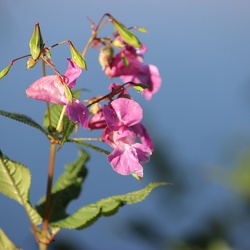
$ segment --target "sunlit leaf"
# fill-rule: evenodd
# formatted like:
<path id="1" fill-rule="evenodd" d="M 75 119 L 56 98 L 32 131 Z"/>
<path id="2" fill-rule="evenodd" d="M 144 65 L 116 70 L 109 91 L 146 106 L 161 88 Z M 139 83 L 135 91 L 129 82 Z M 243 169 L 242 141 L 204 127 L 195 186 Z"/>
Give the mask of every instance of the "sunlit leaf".
<path id="1" fill-rule="evenodd" d="M 152 183 L 143 189 L 137 191 L 122 195 L 109 197 L 101 200 L 94 204 L 91 204 L 83 207 L 73 214 L 64 219 L 57 222 L 51 224 L 50 227 L 55 227 L 71 229 L 80 229 L 85 228 L 89 226 L 97 220 L 101 215 L 105 216 L 109 216 L 113 215 L 117 212 L 120 207 L 126 204 L 134 204 L 140 202 L 146 198 L 153 189 L 161 185 L 165 185 L 168 183 L 161 182 L 156 183 Z"/>
<path id="2" fill-rule="evenodd" d="M 7 250 L 21 250 L 21 248 L 16 247 L 7 236 L 1 228 L 0 229 L 0 249 Z"/>
<path id="3" fill-rule="evenodd" d="M 17 162 L 13 161 L 9 159 L 0 152 L 0 191 L 5 195 L 21 204 L 25 209 L 32 222 L 37 225 L 40 224 L 42 219 L 30 203 L 29 198 L 29 193 L 31 182 L 31 176 L 28 168 L 21 164 Z"/>

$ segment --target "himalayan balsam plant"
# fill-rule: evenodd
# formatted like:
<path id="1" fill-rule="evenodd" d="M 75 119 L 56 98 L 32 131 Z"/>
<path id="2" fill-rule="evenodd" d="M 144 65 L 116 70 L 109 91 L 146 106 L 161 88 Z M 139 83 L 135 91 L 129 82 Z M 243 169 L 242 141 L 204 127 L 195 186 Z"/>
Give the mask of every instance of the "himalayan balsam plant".
<path id="1" fill-rule="evenodd" d="M 93 224 L 99 217 L 114 215 L 123 204 L 132 204 L 142 201 L 155 187 L 166 184 L 161 182 L 151 183 L 142 190 L 106 198 L 80 208 L 74 214 L 68 214 L 65 210 L 71 201 L 79 197 L 83 183 L 87 174 L 86 163 L 89 159 L 88 153 L 83 149 L 79 150 L 78 159 L 74 162 L 66 166 L 66 170 L 53 185 L 54 166 L 56 157 L 65 143 L 76 144 L 81 147 L 97 151 L 106 155 L 108 163 L 116 173 L 124 176 L 131 175 L 141 182 L 143 175 L 143 163 L 148 162 L 154 149 L 153 143 L 147 130 L 142 122 L 143 116 L 143 111 L 139 103 L 134 100 L 130 94 L 133 90 L 138 91 L 144 96 L 146 100 L 150 100 L 153 94 L 159 90 L 161 83 L 161 79 L 157 66 L 144 64 L 144 54 L 147 50 L 146 46 L 142 44 L 132 30 L 146 32 L 146 29 L 135 26 L 127 28 L 119 21 L 109 14 L 104 14 L 97 25 L 90 20 L 92 33 L 82 53 L 78 51 L 70 40 L 62 41 L 48 47 L 43 41 L 41 30 L 37 22 L 29 43 L 30 54 L 12 60 L 8 66 L 0 72 L 0 78 L 6 76 L 15 62 L 21 59 L 27 59 L 27 70 L 41 64 L 44 75 L 32 83 L 26 90 L 26 96 L 45 103 L 46 107 L 42 126 L 26 115 L 0 110 L 1 115 L 32 127 L 46 136 L 50 142 L 47 187 L 46 194 L 36 205 L 32 205 L 29 199 L 31 176 L 29 169 L 20 163 L 9 158 L 0 150 L 0 191 L 5 195 L 13 199 L 23 206 L 31 224 L 31 228 L 40 250 L 45 250 L 61 229 L 83 229 Z M 87 70 L 87 64 L 84 58 L 90 47 L 99 51 L 99 62 L 105 75 L 110 78 L 120 77 L 123 84 L 112 82 L 107 88 L 107 92 L 103 95 L 94 96 L 84 102 L 80 100 L 81 89 L 88 86 L 80 86 L 79 90 L 76 87 L 77 79 L 81 74 L 83 70 Z M 68 68 L 62 72 L 57 69 L 53 63 L 52 56 L 52 49 L 64 43 L 69 45 L 71 57 L 64 59 L 68 61 Z M 11 242 L 2 229 L 0 229 L 0 249 L 20 249 Z M 100 138 L 75 138 L 76 132 L 81 129 L 93 131 L 100 130 Z M 111 24 L 115 32 L 105 37 L 99 37 L 99 31 L 106 25 Z M 103 142 L 109 145 L 110 153 L 98 146 Z M 46 66 L 54 70 L 54 75 L 46 75 Z M 96 144 L 91 144 L 91 140 Z"/>

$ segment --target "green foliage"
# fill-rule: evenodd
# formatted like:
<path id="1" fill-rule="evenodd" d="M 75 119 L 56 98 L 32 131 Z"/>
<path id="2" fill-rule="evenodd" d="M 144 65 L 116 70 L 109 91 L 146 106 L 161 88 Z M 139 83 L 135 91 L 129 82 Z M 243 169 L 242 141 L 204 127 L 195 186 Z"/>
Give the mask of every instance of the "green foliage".
<path id="1" fill-rule="evenodd" d="M 52 222 L 60 220 L 65 218 L 69 215 L 65 212 L 68 205 L 72 200 L 77 198 L 80 194 L 82 187 L 83 182 L 87 175 L 87 170 L 85 165 L 89 158 L 89 155 L 84 151 L 80 149 L 78 159 L 74 162 L 70 164 L 66 165 L 65 171 L 59 178 L 54 186 L 52 190 L 51 207 L 51 212 L 50 221 Z M 44 210 L 45 202 L 45 197 L 39 203 L 37 207 L 38 212 L 42 215 Z"/>
<path id="2" fill-rule="evenodd" d="M 101 216 L 109 216 L 113 215 L 117 212 L 120 207 L 126 204 L 133 204 L 138 203 L 145 199 L 153 189 L 161 185 L 165 185 L 168 183 L 160 182 L 152 183 L 145 187 L 144 189 L 122 195 L 109 197 L 101 200 L 93 204 L 88 205 L 81 208 L 76 212 L 70 216 L 60 221 L 50 224 L 51 227 L 59 228 L 76 229 L 80 229 L 85 228 L 89 226 L 93 223 Z"/>
<path id="3" fill-rule="evenodd" d="M 17 121 L 28 125 L 33 127 L 39 130 L 47 136 L 48 135 L 46 130 L 37 123 L 34 120 L 27 116 L 23 114 L 16 113 L 0 110 L 0 115 L 4 116 Z"/>
<path id="4" fill-rule="evenodd" d="M 7 250 L 21 250 L 21 248 L 16 247 L 7 236 L 1 228 L 0 229 L 0 249 Z"/>
<path id="5" fill-rule="evenodd" d="M 0 191 L 5 195 L 21 204 L 25 209 L 30 219 L 33 223 L 37 225 L 41 223 L 42 219 L 30 203 L 29 198 L 29 193 L 31 182 L 31 175 L 28 169 L 23 165 L 17 162 L 11 160 L 4 156 L 0 150 Z"/>

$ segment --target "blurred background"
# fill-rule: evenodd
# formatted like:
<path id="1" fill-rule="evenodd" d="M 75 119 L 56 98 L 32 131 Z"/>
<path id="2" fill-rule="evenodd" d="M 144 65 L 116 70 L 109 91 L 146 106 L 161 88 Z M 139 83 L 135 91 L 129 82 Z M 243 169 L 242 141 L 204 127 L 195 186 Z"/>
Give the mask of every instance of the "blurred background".
<path id="1" fill-rule="evenodd" d="M 89 174 L 80 198 L 69 206 L 68 212 L 73 213 L 81 206 L 93 203 L 102 198 L 129 192 L 142 188 L 152 181 L 166 181 L 175 184 L 156 188 L 144 202 L 131 206 L 124 206 L 114 217 L 103 217 L 90 227 L 81 231 L 72 231 L 62 230 L 50 246 L 50 250 L 110 249 L 151 250 L 155 249 L 178 250 L 250 250 L 250 244 L 250 46 L 250 2 L 246 0 L 223 0 L 219 1 L 185 0 L 143 0 L 132 1 L 98 0 L 87 1 L 83 0 L 25 1 L 10 0 L 0 2 L 0 67 L 2 71 L 12 59 L 29 53 L 29 42 L 35 23 L 39 21 L 44 41 L 51 45 L 66 39 L 70 39 L 81 52 L 91 34 L 88 17 L 97 23 L 103 14 L 108 12 L 127 26 L 137 25 L 148 29 L 148 34 L 136 33 L 142 42 L 147 45 L 148 51 L 145 56 L 145 62 L 156 65 L 159 69 L 162 79 L 162 88 L 149 102 L 136 92 L 132 94 L 144 109 L 144 122 L 155 144 L 155 151 L 150 162 L 144 165 L 144 177 L 141 183 L 129 176 L 125 177 L 115 173 L 107 162 L 105 156 L 87 149 L 92 156 L 88 164 Z M 49 147 L 49 142 L 43 135 L 34 129 L 0 116 L 0 150 L 10 158 L 24 164 L 30 168 L 32 175 L 31 200 L 34 205 L 45 193 Z M 31 83 L 42 76 L 41 67 L 37 66 L 28 72 L 25 59 L 15 63 L 6 77 L 0 81 L 0 109 L 8 111 L 26 114 L 41 124 L 45 108 L 45 103 L 26 98 L 25 91 Z M 25 250 L 37 249 L 24 208 L 0 194 L 0 226 L 14 243 Z M 86 56 L 88 71 L 83 72 L 77 83 L 77 88 L 86 88 L 90 90 L 81 95 L 82 100 L 105 93 L 109 84 L 120 79 L 109 79 L 104 75 L 98 62 L 98 51 L 90 50 Z M 77 147 L 73 145 L 66 145 L 57 153 L 55 179 L 63 172 L 65 164 L 74 161 L 77 157 Z M 59 71 L 63 73 L 67 66 L 66 57 L 70 57 L 69 49 L 66 44 L 53 49 L 52 54 L 54 63 Z M 89 133 L 80 128 L 79 136 L 86 137 Z M 103 34 L 110 34 L 113 30 L 110 24 Z"/>

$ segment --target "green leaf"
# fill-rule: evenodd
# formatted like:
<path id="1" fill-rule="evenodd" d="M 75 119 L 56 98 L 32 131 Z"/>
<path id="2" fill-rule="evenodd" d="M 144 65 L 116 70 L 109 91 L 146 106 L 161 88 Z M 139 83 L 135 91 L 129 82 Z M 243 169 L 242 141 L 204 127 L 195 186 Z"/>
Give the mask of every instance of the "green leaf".
<path id="1" fill-rule="evenodd" d="M 138 38 L 122 24 L 112 17 L 111 17 L 114 28 L 122 38 L 125 42 L 136 48 L 141 48 L 142 45 Z"/>
<path id="2" fill-rule="evenodd" d="M 1 228 L 0 229 L 0 249 L 7 250 L 21 250 L 21 248 L 16 247 L 7 236 Z"/>
<path id="3" fill-rule="evenodd" d="M 66 165 L 65 171 L 58 179 L 52 190 L 51 207 L 51 212 L 50 221 L 52 222 L 66 218 L 69 215 L 65 212 L 68 205 L 72 200 L 77 198 L 80 194 L 82 189 L 82 185 L 87 175 L 87 170 L 85 165 L 89 158 L 89 155 L 84 151 L 80 149 L 78 159 L 74 162 L 70 164 Z M 38 212 L 42 215 L 44 211 L 45 199 L 44 197 L 39 203 L 37 207 Z"/>
<path id="4" fill-rule="evenodd" d="M 94 223 L 101 215 L 106 216 L 114 215 L 118 210 L 122 206 L 126 204 L 134 204 L 140 202 L 146 198 L 153 189 L 157 187 L 163 185 L 168 184 L 164 182 L 155 182 L 157 183 L 152 183 L 145 187 L 144 189 L 122 195 L 109 197 L 101 200 L 96 203 L 85 206 L 81 208 L 76 212 L 63 220 L 50 224 L 51 227 L 57 227 L 71 229 L 82 229 L 87 227 Z"/>
<path id="5" fill-rule="evenodd" d="M 57 227 L 69 229 L 81 229 L 85 227 L 89 226 L 95 222 L 100 216 L 100 207 L 96 204 L 90 204 L 90 205 L 80 208 L 77 212 L 63 220 L 62 220 L 49 225 L 52 227 Z"/>
<path id="6" fill-rule="evenodd" d="M 16 113 L 0 110 L 0 115 L 4 116 L 17 121 L 28 125 L 33 127 L 39 130 L 44 134 L 47 136 L 48 135 L 47 131 L 32 119 L 29 117 L 23 114 Z"/>
<path id="7" fill-rule="evenodd" d="M 109 151 L 102 149 L 91 144 L 87 143 L 83 141 L 80 141 L 72 139 L 67 139 L 67 142 L 72 142 L 76 144 L 90 148 L 91 148 L 91 149 L 104 154 L 107 155 L 111 154 L 110 153 Z"/>
<path id="8" fill-rule="evenodd" d="M 42 219 L 30 203 L 29 198 L 29 193 L 31 182 L 31 176 L 28 168 L 21 164 L 17 162 L 11 160 L 4 156 L 0 150 L 0 191 L 5 195 L 21 204 L 25 209 L 32 222 L 37 225 L 41 223 Z"/>
<path id="9" fill-rule="evenodd" d="M 50 106 L 50 110 L 51 124 L 51 128 L 50 126 L 50 122 L 49 118 L 48 111 L 45 112 L 43 120 L 43 124 L 46 129 L 51 132 L 55 132 L 56 130 L 57 125 L 63 108 L 63 105 L 53 104 L 51 105 Z"/>

